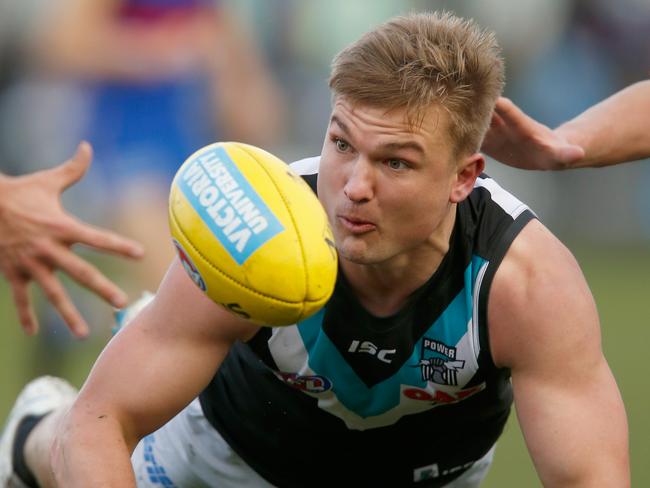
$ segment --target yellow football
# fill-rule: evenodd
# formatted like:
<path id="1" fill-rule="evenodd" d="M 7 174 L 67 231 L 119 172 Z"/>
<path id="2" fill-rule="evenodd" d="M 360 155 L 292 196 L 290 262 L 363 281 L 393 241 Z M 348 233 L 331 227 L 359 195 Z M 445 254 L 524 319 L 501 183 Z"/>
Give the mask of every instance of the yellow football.
<path id="1" fill-rule="evenodd" d="M 169 218 L 172 237 L 180 259 L 191 278 L 211 299 L 237 314 L 259 324 L 272 326 L 293 324 L 308 317 L 322 308 L 333 292 L 337 270 L 337 257 L 327 217 L 318 199 L 310 187 L 281 160 L 260 148 L 236 142 L 222 142 L 206 146 L 190 156 L 179 169 L 172 183 L 169 202 Z"/>

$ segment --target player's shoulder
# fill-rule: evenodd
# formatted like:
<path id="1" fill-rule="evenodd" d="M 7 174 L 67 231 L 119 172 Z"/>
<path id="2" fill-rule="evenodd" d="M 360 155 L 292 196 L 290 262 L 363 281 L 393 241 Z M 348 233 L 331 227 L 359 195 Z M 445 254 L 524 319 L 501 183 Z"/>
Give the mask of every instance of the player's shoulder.
<path id="1" fill-rule="evenodd" d="M 473 189 L 465 200 L 461 201 L 458 207 L 458 224 L 462 230 L 463 235 L 467 236 L 471 243 L 473 253 L 491 262 L 491 270 L 496 269 L 511 243 L 528 221 L 537 217 L 530 207 L 487 175 L 483 174 L 476 179 Z"/>
<path id="2" fill-rule="evenodd" d="M 579 332 L 578 322 L 594 315 L 593 299 L 577 261 L 569 249 L 538 220 L 531 219 L 513 241 L 495 275 L 490 292 L 488 309 L 491 348 L 496 364 L 511 366 L 515 359 L 513 355 L 527 351 L 527 347 L 513 346 L 535 343 L 542 349 L 545 343 L 552 344 L 555 338 L 562 336 L 566 338 Z"/>
<path id="3" fill-rule="evenodd" d="M 292 169 L 305 180 L 315 193 L 317 193 L 317 183 L 320 160 L 320 156 L 314 156 L 301 159 L 288 164 Z"/>
<path id="4" fill-rule="evenodd" d="M 518 218 L 523 212 L 529 211 L 534 215 L 530 207 L 511 192 L 499 184 L 496 180 L 484 173 L 476 179 L 473 190 L 468 197 L 469 203 L 478 206 L 483 206 L 488 205 L 500 210 L 514 219 Z"/>

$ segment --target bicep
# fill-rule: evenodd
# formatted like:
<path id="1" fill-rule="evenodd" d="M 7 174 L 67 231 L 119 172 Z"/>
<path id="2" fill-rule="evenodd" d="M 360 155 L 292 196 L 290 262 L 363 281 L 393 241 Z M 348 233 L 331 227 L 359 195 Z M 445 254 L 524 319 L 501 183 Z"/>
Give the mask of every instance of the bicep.
<path id="1" fill-rule="evenodd" d="M 597 479 L 601 486 L 624 486 L 628 471 L 626 418 L 620 394 L 601 349 L 598 315 L 590 291 L 574 258 L 539 222 L 533 221 L 522 232 L 512 245 L 493 281 L 488 311 L 490 323 L 490 342 L 496 364 L 510 368 L 518 418 L 533 461 L 543 482 L 550 486 L 589 486 Z"/>
<path id="2" fill-rule="evenodd" d="M 133 447 L 139 438 L 158 428 L 186 406 L 208 383 L 235 340 L 248 337 L 254 331 L 254 327 L 229 313 L 208 299 L 189 279 L 176 260 L 164 280 L 154 300 L 124 329 L 111 341 L 99 357 L 80 394 L 77 404 L 83 405 L 87 416 L 112 416 L 120 424 L 126 440 Z"/>

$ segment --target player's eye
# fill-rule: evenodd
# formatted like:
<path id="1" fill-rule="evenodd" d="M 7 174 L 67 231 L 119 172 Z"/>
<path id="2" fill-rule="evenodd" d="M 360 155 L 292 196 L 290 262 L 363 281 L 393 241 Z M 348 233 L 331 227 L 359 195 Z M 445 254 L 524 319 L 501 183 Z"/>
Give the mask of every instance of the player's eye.
<path id="1" fill-rule="evenodd" d="M 334 141 L 336 145 L 338 151 L 342 152 L 346 152 L 349 150 L 350 146 L 347 142 L 341 139 L 337 138 Z"/>
<path id="2" fill-rule="evenodd" d="M 385 163 L 389 166 L 388 167 L 394 170 L 400 170 L 408 168 L 408 164 L 403 160 L 399 159 L 390 159 Z"/>

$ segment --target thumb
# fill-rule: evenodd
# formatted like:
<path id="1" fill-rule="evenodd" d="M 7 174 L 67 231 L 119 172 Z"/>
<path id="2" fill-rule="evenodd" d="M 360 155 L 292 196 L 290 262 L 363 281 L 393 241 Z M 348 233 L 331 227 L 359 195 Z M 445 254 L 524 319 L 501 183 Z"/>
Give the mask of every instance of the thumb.
<path id="1" fill-rule="evenodd" d="M 584 158 L 585 156 L 585 150 L 581 146 L 575 145 L 567 145 L 558 150 L 557 159 L 561 166 L 567 168 L 574 163 Z"/>
<path id="2" fill-rule="evenodd" d="M 565 147 L 561 150 L 558 158 L 561 162 L 566 163 L 573 163 L 585 157 L 585 150 L 580 146 L 574 144 Z"/>
<path id="3" fill-rule="evenodd" d="M 82 141 L 78 146 L 74 156 L 54 169 L 58 185 L 62 191 L 77 182 L 82 178 L 89 168 L 92 158 L 92 147 L 88 142 Z"/>

